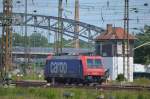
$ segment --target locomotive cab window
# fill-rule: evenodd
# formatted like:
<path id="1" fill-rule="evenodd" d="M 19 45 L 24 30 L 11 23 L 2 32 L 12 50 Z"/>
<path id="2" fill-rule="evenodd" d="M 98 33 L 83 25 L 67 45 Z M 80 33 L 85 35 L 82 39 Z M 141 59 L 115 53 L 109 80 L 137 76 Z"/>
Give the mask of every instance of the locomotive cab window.
<path id="1" fill-rule="evenodd" d="M 102 63 L 100 59 L 87 59 L 87 66 L 90 68 L 97 68 L 103 65 L 102 64 Z"/>

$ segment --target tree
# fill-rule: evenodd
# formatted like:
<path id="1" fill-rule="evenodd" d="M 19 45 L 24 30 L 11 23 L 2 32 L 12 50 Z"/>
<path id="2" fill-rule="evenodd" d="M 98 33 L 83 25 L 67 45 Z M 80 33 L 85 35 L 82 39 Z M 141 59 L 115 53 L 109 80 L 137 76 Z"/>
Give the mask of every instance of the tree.
<path id="1" fill-rule="evenodd" d="M 13 41 L 13 46 L 23 46 L 24 42 L 24 38 L 19 34 L 17 33 L 13 33 L 13 39 L 12 43 Z"/>
<path id="2" fill-rule="evenodd" d="M 35 47 L 47 47 L 48 46 L 48 42 L 47 38 L 39 33 L 33 33 L 30 37 L 30 46 Z"/>
<path id="3" fill-rule="evenodd" d="M 23 36 L 18 33 L 13 33 L 13 46 L 25 46 L 26 44 L 30 47 L 52 47 L 55 45 L 52 43 L 48 43 L 48 39 L 44 36 L 39 33 L 34 33 L 29 36 L 28 35 L 26 39 L 25 40 L 25 36 Z M 62 47 L 72 48 L 74 47 L 73 45 L 74 43 L 75 42 L 70 39 L 66 40 L 68 39 L 63 38 L 62 41 Z M 80 40 L 80 47 L 83 48 L 88 48 L 88 46 L 87 42 L 86 42 L 82 40 Z M 1 39 L 0 37 L 0 41 L 1 43 Z"/>
<path id="4" fill-rule="evenodd" d="M 145 65 L 150 64 L 150 45 L 146 45 L 148 46 L 144 46 L 137 49 L 135 51 L 134 59 L 135 63 L 145 64 L 147 64 Z M 137 39 L 135 42 L 135 47 L 147 42 L 150 42 L 150 26 L 148 26 L 146 25 L 142 31 L 138 34 L 136 35 Z"/>
<path id="5" fill-rule="evenodd" d="M 117 81 L 122 82 L 120 81 L 125 81 L 126 79 L 123 74 L 119 74 L 116 79 Z"/>

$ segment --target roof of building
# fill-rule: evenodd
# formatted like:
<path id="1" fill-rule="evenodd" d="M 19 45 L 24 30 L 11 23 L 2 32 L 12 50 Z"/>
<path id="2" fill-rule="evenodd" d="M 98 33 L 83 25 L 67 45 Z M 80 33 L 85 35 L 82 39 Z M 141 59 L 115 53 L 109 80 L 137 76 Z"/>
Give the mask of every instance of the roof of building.
<path id="1" fill-rule="evenodd" d="M 108 28 L 107 26 L 107 30 L 102 33 L 98 36 L 97 36 L 95 40 L 105 40 L 116 39 L 120 40 L 127 39 L 127 34 L 130 40 L 132 40 L 136 39 L 133 35 L 129 34 L 129 36 L 126 31 L 124 34 L 124 29 L 120 27 L 112 27 L 112 30 L 108 29 Z"/>

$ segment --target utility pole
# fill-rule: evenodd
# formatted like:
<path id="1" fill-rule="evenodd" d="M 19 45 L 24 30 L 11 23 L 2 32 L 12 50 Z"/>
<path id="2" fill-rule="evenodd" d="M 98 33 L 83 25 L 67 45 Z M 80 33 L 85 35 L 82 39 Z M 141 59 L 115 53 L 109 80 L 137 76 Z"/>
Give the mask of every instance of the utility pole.
<path id="1" fill-rule="evenodd" d="M 79 42 L 80 44 L 79 39 L 79 35 L 78 37 L 79 33 L 79 25 L 76 25 L 74 29 L 75 33 L 74 37 L 75 41 L 75 46 L 74 44 L 75 48 L 79 48 L 80 46 Z M 74 17 L 75 21 L 79 21 L 79 0 L 75 0 L 75 16 Z"/>
<path id="2" fill-rule="evenodd" d="M 27 34 L 28 30 L 27 32 L 28 29 L 27 24 L 27 19 L 28 5 L 28 0 L 25 0 L 25 12 L 24 10 L 25 14 L 25 29 L 24 42 L 24 48 L 25 58 L 25 62 L 27 66 L 29 66 L 30 60 L 30 51 L 29 44 L 29 40 L 27 36 L 28 32 Z"/>
<path id="3" fill-rule="evenodd" d="M 12 66 L 12 0 L 3 0 L 3 14 L 2 29 L 2 43 L 1 48 L 2 46 L 1 51 L 2 49 L 1 55 L 2 53 L 2 58 L 1 75 L 3 79 L 6 79 L 9 74 L 9 72 Z"/>
<path id="4" fill-rule="evenodd" d="M 24 48 L 25 58 L 25 62 L 28 66 L 28 50 L 27 45 L 28 47 L 27 41 L 28 43 L 27 34 L 27 22 L 26 24 L 27 18 L 27 2 L 28 4 L 27 0 L 25 0 L 25 10 L 24 8 L 25 12 L 25 28 L 24 33 L 25 31 L 24 40 Z"/>
<path id="5" fill-rule="evenodd" d="M 125 0 L 124 3 L 125 1 L 124 10 L 124 35 L 123 50 L 123 68 L 124 74 L 125 76 L 127 72 L 127 77 L 128 81 L 130 77 L 130 72 L 129 59 L 130 55 L 129 50 L 129 0 Z M 126 34 L 127 32 L 127 36 Z"/>
<path id="6" fill-rule="evenodd" d="M 58 0 L 58 4 L 59 2 L 58 7 L 58 30 L 55 35 L 55 53 L 58 54 L 62 53 L 62 46 L 63 32 L 63 21 L 62 23 L 63 19 L 62 21 L 63 6 L 63 0 Z"/>

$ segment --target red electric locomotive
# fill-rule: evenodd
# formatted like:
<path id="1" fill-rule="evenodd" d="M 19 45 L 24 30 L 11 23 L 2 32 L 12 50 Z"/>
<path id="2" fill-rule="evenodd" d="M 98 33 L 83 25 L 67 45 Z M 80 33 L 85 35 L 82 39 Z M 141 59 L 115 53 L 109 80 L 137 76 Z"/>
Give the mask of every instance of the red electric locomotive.
<path id="1" fill-rule="evenodd" d="M 48 56 L 46 63 L 46 65 L 44 71 L 45 78 L 48 82 L 52 82 L 52 80 L 55 80 L 56 82 L 71 83 L 91 83 L 95 82 L 100 83 L 105 79 L 106 79 L 106 72 L 107 72 L 102 63 L 102 58 L 99 56 L 86 56 L 82 55 L 80 56 Z"/>

